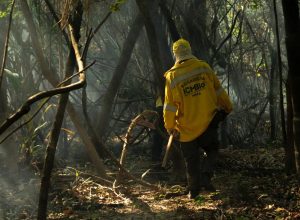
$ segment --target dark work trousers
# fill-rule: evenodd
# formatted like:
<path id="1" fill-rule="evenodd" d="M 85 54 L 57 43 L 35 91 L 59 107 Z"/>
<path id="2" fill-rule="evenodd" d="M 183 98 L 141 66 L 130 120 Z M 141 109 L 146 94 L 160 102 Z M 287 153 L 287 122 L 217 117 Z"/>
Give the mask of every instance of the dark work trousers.
<path id="1" fill-rule="evenodd" d="M 207 129 L 204 133 L 194 140 L 189 142 L 181 142 L 180 144 L 184 157 L 186 165 L 187 178 L 188 182 L 188 189 L 191 191 L 200 191 L 203 186 L 205 187 L 207 184 L 211 184 L 210 180 L 212 176 L 214 171 L 214 167 L 217 159 L 218 153 L 219 144 L 218 137 L 218 123 L 214 118 Z M 203 154 L 205 151 L 206 155 Z"/>
<path id="2" fill-rule="evenodd" d="M 152 137 L 152 161 L 161 161 L 161 156 L 163 148 L 164 140 L 164 139 L 158 131 L 159 130 L 153 130 Z M 160 129 L 161 132 L 164 132 L 164 128 L 163 113 L 163 106 L 158 106 L 160 107 L 156 107 L 155 111 L 156 110 L 159 116 L 157 120 L 157 129 Z"/>

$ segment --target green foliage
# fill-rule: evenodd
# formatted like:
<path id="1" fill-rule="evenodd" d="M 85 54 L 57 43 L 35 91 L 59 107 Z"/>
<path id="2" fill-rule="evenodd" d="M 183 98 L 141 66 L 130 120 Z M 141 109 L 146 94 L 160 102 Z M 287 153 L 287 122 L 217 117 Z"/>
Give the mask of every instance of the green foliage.
<path id="1" fill-rule="evenodd" d="M 38 161 L 42 160 L 44 156 L 44 152 L 45 148 L 42 146 L 44 146 L 39 140 L 38 142 L 37 136 L 41 133 L 47 133 L 46 137 L 48 137 L 50 133 L 48 132 L 49 126 L 50 128 L 51 123 L 46 120 L 45 115 L 51 108 L 55 107 L 55 105 L 51 104 L 50 103 L 42 112 L 42 116 L 35 123 L 32 119 L 29 123 L 26 124 L 26 129 L 27 133 L 22 140 L 21 149 L 20 149 L 23 154 L 27 152 L 29 153 L 31 158 L 34 160 Z M 38 103 L 37 109 L 38 108 L 44 103 Z M 27 116 L 26 119 L 27 120 L 32 116 Z"/>
<path id="2" fill-rule="evenodd" d="M 204 196 L 198 195 L 195 199 L 195 203 L 198 205 L 203 205 L 203 204 L 205 201 L 205 197 Z"/>
<path id="3" fill-rule="evenodd" d="M 0 18 L 6 17 L 8 13 L 7 11 L 0 11 Z"/>
<path id="4" fill-rule="evenodd" d="M 12 1 L 2 0 L 0 0 L 0 19 L 3 19 L 9 16 L 12 6 Z M 20 18 L 21 16 L 21 12 L 17 8 L 15 3 L 13 14 L 13 20 L 17 19 L 15 18 Z"/>
<path id="5" fill-rule="evenodd" d="M 110 10 L 113 12 L 119 11 L 120 10 L 120 6 L 126 2 L 126 0 L 117 0 L 115 3 L 110 6 Z"/>
<path id="6" fill-rule="evenodd" d="M 262 0 L 254 0 L 250 2 L 249 7 L 253 10 L 258 10 L 258 9 L 263 7 L 263 5 L 261 1 Z"/>
<path id="7" fill-rule="evenodd" d="M 10 2 L 8 4 L 7 1 L 1 0 L 0 2 L 0 6 L 3 5 L 7 4 L 6 5 L 6 6 L 1 7 L 0 10 L 0 19 L 5 17 L 9 16 L 10 11 L 10 9 L 11 11 L 12 1 L 8 1 Z"/>
<path id="8" fill-rule="evenodd" d="M 40 157 L 42 158 L 44 151 L 44 150 L 40 145 L 36 143 L 36 138 L 38 134 L 39 131 L 44 129 L 50 124 L 47 122 L 42 122 L 44 123 L 38 125 L 38 127 L 35 127 L 35 125 L 32 120 L 31 123 L 30 121 L 26 126 L 26 127 L 29 133 L 28 135 L 24 137 L 23 142 L 21 146 L 21 152 L 23 152 L 28 148 L 29 148 L 31 156 L 34 157 Z"/>

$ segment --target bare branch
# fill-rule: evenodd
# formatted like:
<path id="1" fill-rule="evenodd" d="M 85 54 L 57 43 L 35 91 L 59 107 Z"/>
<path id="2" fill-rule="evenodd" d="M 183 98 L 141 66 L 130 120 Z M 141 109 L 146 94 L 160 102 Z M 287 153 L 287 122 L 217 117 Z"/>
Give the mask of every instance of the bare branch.
<path id="1" fill-rule="evenodd" d="M 33 120 L 33 119 L 41 110 L 50 99 L 52 97 L 50 97 L 46 99 L 34 114 L 26 121 L 14 129 L 5 136 L 0 142 L 1 145 L 5 140 L 6 140 L 13 134 L 27 124 L 31 121 Z"/>
<path id="2" fill-rule="evenodd" d="M 52 5 L 49 1 L 50 0 L 44 0 L 49 10 L 57 24 L 61 21 L 60 20 L 55 11 Z M 67 44 L 69 45 L 70 43 L 69 38 L 65 30 L 63 29 L 61 29 L 61 30 L 63 34 Z"/>
<path id="3" fill-rule="evenodd" d="M 120 164 L 123 165 L 125 160 L 125 157 L 127 152 L 128 144 L 132 144 L 134 141 L 135 140 L 131 140 L 132 136 L 132 132 L 134 127 L 137 125 L 139 125 L 139 122 L 144 120 L 145 117 L 154 116 L 158 117 L 158 113 L 156 111 L 146 110 L 140 114 L 133 119 L 129 127 L 128 128 L 127 132 L 125 136 L 125 141 L 123 145 L 123 148 L 122 153 L 120 159 Z M 155 125 L 155 122 L 154 123 Z"/>
<path id="4" fill-rule="evenodd" d="M 230 30 L 228 34 L 220 44 L 213 55 L 210 60 L 210 63 L 213 63 L 213 61 L 216 56 L 220 50 L 226 42 L 228 40 L 232 37 L 232 34 L 236 24 L 237 19 L 241 11 L 238 11 L 235 17 L 232 25 Z"/>
<path id="5" fill-rule="evenodd" d="M 2 143 L 13 134 L 21 128 L 30 122 L 40 111 L 46 103 L 50 100 L 52 96 L 46 99 L 38 109 L 29 119 L 17 127 L 7 134 L 0 142 L 0 144 Z M 86 66 L 83 70 L 78 72 L 67 78 L 57 85 L 57 87 L 62 85 L 67 82 L 73 78 L 77 76 L 83 71 L 84 71 L 90 67 L 94 64 L 95 64 L 95 61 L 92 62 L 92 63 Z"/>
<path id="6" fill-rule="evenodd" d="M 109 11 L 104 18 L 97 26 L 93 32 L 92 30 L 92 28 L 89 32 L 85 45 L 82 55 L 83 59 L 87 58 L 86 57 L 89 46 L 92 39 L 99 30 L 104 23 L 105 23 L 112 13 L 112 11 Z"/>
<path id="7" fill-rule="evenodd" d="M 30 111 L 30 109 L 31 105 L 40 100 L 45 98 L 54 96 L 55 95 L 65 93 L 81 88 L 85 85 L 86 82 L 85 75 L 84 71 L 94 63 L 94 62 L 87 67 L 83 67 L 83 62 L 82 64 L 81 58 L 79 61 L 77 60 L 79 69 L 79 72 L 68 78 L 59 84 L 59 86 L 61 85 L 75 76 L 79 74 L 79 81 L 66 86 L 62 86 L 51 90 L 49 91 L 44 91 L 36 94 L 28 98 L 26 102 L 12 115 L 3 122 L 0 127 L 0 135 L 15 122 Z M 79 53 L 78 49 L 77 48 L 77 53 Z M 73 43 L 74 38 L 71 42 Z M 78 55 L 76 55 L 76 60 L 77 56 Z"/>

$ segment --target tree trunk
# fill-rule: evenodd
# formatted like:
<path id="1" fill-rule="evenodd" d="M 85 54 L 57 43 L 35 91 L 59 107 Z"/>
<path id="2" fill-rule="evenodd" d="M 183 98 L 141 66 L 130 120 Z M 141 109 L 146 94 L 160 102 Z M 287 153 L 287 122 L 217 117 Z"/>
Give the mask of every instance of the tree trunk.
<path id="1" fill-rule="evenodd" d="M 271 54 L 271 65 L 269 83 L 269 106 L 270 124 L 270 141 L 271 141 L 275 140 L 276 134 L 276 113 L 275 115 L 276 105 L 275 84 L 276 77 L 275 76 L 276 58 L 276 57 L 275 53 L 273 49 L 270 50 Z"/>
<path id="2" fill-rule="evenodd" d="M 1 61 L 0 72 L 0 88 L 1 88 L 3 76 L 4 74 L 4 69 L 6 65 L 7 56 L 9 43 L 10 34 L 12 19 L 13 11 L 15 3 L 15 0 L 12 1 L 11 10 L 9 16 L 8 26 L 7 29 L 5 43 L 2 58 L 0 61 Z M 0 53 L 2 52 L 1 50 Z"/>
<path id="3" fill-rule="evenodd" d="M 281 124 L 282 132 L 283 144 L 286 145 L 287 143 L 287 136 L 286 129 L 285 116 L 284 105 L 283 88 L 282 67 L 281 50 L 280 43 L 278 19 L 277 6 L 276 0 L 273 0 L 274 15 L 275 25 L 276 46 L 277 50 L 277 60 L 278 66 L 279 82 L 279 86 L 280 92 L 279 90 L 280 100 L 280 108 Z"/>
<path id="4" fill-rule="evenodd" d="M 207 29 L 206 25 L 207 19 L 207 0 L 195 1 L 191 2 L 190 3 L 190 7 L 188 11 L 184 16 L 184 21 L 186 26 L 189 33 L 189 39 L 192 47 L 193 53 L 196 56 L 205 60 L 209 60 L 209 43 L 207 37 Z M 200 19 L 196 20 L 193 18 L 197 17 Z M 202 16 L 199 18 L 198 13 Z"/>
<path id="5" fill-rule="evenodd" d="M 296 172 L 295 152 L 294 146 L 293 129 L 293 117 L 292 100 L 290 91 L 290 87 L 288 85 L 290 85 L 290 83 L 287 84 L 286 89 L 287 109 L 287 142 L 285 146 L 284 145 L 285 155 L 285 169 L 287 174 L 295 174 Z M 290 80 L 289 78 L 288 81 Z"/>
<path id="6" fill-rule="evenodd" d="M 170 34 L 173 42 L 179 40 L 180 36 L 180 35 L 175 24 L 174 19 L 173 21 L 172 16 L 170 10 L 167 8 L 165 0 L 160 0 L 160 1 L 159 5 L 164 16 L 167 22 Z"/>
<path id="7" fill-rule="evenodd" d="M 48 193 L 50 185 L 51 177 L 51 173 L 53 168 L 55 156 L 56 149 L 59 137 L 62 124 L 63 123 L 64 115 L 68 101 L 69 92 L 61 95 L 54 123 L 51 132 L 50 139 L 49 143 L 47 147 L 46 154 L 41 182 L 41 186 L 40 190 L 38 212 L 38 218 L 36 219 L 42 220 L 46 219 L 47 215 L 47 211 Z M 80 29 L 83 11 L 81 2 L 78 0 L 78 4 L 74 12 L 74 18 L 72 21 L 72 25 L 74 29 L 74 34 L 76 37 L 77 44 L 80 37 Z M 73 49 L 70 44 L 70 50 L 66 66 L 65 78 L 70 77 L 73 73 L 75 68 L 76 62 L 75 54 Z M 69 85 L 72 82 L 68 82 Z"/>
<path id="8" fill-rule="evenodd" d="M 138 4 L 139 9 L 143 16 L 144 21 L 148 39 L 150 48 L 151 58 L 154 66 L 155 72 L 155 82 L 157 86 L 160 93 L 161 97 L 164 97 L 164 87 L 165 85 L 163 75 L 164 72 L 161 60 L 162 60 L 160 51 L 158 45 L 158 40 L 157 35 L 154 24 L 153 23 L 150 12 L 150 8 L 156 5 L 156 1 L 152 2 L 151 2 L 144 0 L 136 0 L 137 6 Z"/>
<path id="9" fill-rule="evenodd" d="M 33 43 L 32 44 L 33 49 L 36 54 L 36 58 L 39 64 L 41 69 L 44 76 L 51 84 L 54 88 L 58 84 L 57 75 L 53 74 L 54 72 L 49 68 L 43 53 L 42 49 L 33 20 L 33 19 L 28 6 L 27 1 L 23 0 L 24 1 L 20 1 L 21 9 L 24 15 L 26 22 L 28 26 L 30 35 Z M 104 178 L 107 177 L 105 171 L 103 162 L 100 158 L 98 153 L 82 123 L 78 114 L 72 104 L 69 103 L 67 107 L 67 111 L 82 140 L 84 143 L 86 148 L 85 148 L 91 160 L 99 174 Z"/>
<path id="10" fill-rule="evenodd" d="M 156 1 L 150 3 L 145 0 L 135 0 L 143 16 L 144 21 L 150 48 L 151 56 L 153 63 L 155 71 L 156 76 L 155 77 L 156 84 L 159 91 L 161 97 L 164 97 L 164 90 L 165 82 L 163 76 L 164 71 L 162 59 L 161 52 L 158 46 L 159 45 L 158 40 L 158 35 L 155 28 L 153 21 L 153 17 L 151 15 L 158 9 Z M 183 157 L 180 151 L 172 147 L 171 155 L 173 164 L 173 176 L 174 180 L 180 180 L 184 178 L 185 167 Z M 150 8 L 154 8 L 151 14 Z"/>
<path id="11" fill-rule="evenodd" d="M 0 84 L 0 122 L 4 121 L 6 117 L 7 111 L 7 103 L 8 105 L 7 98 L 7 92 L 6 77 L 3 75 L 2 82 L 2 84 Z M 0 68 L 2 67 L 2 63 L 4 54 L 5 36 L 4 29 L 1 28 L 0 33 Z M 5 22 L 4 23 L 1 19 L 0 24 L 1 27 L 6 27 Z M 2 74 L 1 72 L 0 74 Z"/>
<path id="12" fill-rule="evenodd" d="M 0 122 L 4 121 L 7 115 L 7 107 L 8 103 L 7 96 L 7 87 L 6 78 L 4 77 L 1 88 L 0 89 Z"/>
<path id="13" fill-rule="evenodd" d="M 66 94 L 62 94 L 59 101 L 57 112 L 53 126 L 51 132 L 50 141 L 47 147 L 45 160 L 44 162 L 43 173 L 41 181 L 41 185 L 39 197 L 38 214 L 38 218 L 36 219 L 42 220 L 46 219 L 47 213 L 48 193 L 50 185 L 51 177 L 51 173 L 53 168 L 55 156 L 56 148 L 58 140 L 60 133 L 62 123 L 64 116 L 65 111 L 68 100 L 68 93 Z"/>
<path id="14" fill-rule="evenodd" d="M 155 28 L 155 30 L 157 34 L 158 39 L 160 39 L 158 42 L 158 47 L 160 51 L 160 53 L 164 59 L 161 59 L 163 68 L 164 73 L 165 72 L 173 66 L 174 62 L 173 58 L 172 57 L 171 49 L 168 44 L 168 36 L 166 28 L 165 29 L 166 25 L 163 22 L 163 18 L 162 14 L 159 14 L 158 11 L 158 7 L 152 7 L 151 12 L 150 11 L 152 19 L 153 17 L 153 21 Z"/>
<path id="15" fill-rule="evenodd" d="M 295 152 L 293 144 L 293 129 L 292 120 L 293 115 L 291 95 L 289 86 L 290 84 L 290 81 L 286 87 L 287 112 L 287 125 L 285 122 L 285 117 L 283 91 L 282 67 L 281 52 L 279 33 L 277 6 L 276 0 L 273 0 L 274 15 L 275 19 L 276 39 L 278 66 L 279 77 L 280 91 L 280 105 L 281 125 L 282 131 L 283 145 L 285 152 L 285 170 L 288 175 L 291 174 L 296 173 L 295 154 Z"/>
<path id="16" fill-rule="evenodd" d="M 4 121 L 6 117 L 7 111 L 7 93 L 6 82 L 6 78 L 4 75 L 3 79 L 2 84 L 0 88 L 0 122 Z M 3 46 L 5 41 L 4 40 L 3 36 L 5 36 L 2 29 L 0 31 L 0 63 L 1 61 L 2 63 L 3 55 Z M 4 22 L 0 21 L 0 26 L 4 26 Z M 1 66 L 1 63 L 0 64 Z"/>
<path id="17" fill-rule="evenodd" d="M 294 147 L 296 152 L 295 156 L 297 171 L 300 177 L 300 94 L 297 87 L 300 85 L 300 69 L 299 65 L 300 49 L 300 41 L 299 43 L 300 35 L 300 30 L 299 9 L 297 0 L 282 0 L 283 12 L 285 20 L 286 40 L 286 44 L 288 63 L 289 70 L 288 74 L 291 80 L 290 79 L 291 84 L 290 84 L 293 109 L 293 129 Z"/>
<path id="18" fill-rule="evenodd" d="M 108 87 L 103 99 L 103 105 L 99 117 L 99 123 L 97 127 L 97 131 L 99 135 L 100 141 L 104 136 L 110 120 L 110 116 L 114 100 L 117 92 L 119 88 L 124 75 L 133 50 L 135 44 L 142 29 L 143 25 L 142 15 L 139 13 L 134 20 L 124 44 L 117 66 L 113 74 L 113 76 Z"/>

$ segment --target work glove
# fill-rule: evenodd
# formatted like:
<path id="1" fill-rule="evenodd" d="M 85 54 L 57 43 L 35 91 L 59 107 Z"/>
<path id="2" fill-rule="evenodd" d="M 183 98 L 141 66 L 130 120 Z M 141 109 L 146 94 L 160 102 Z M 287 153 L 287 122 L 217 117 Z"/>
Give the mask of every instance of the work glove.
<path id="1" fill-rule="evenodd" d="M 224 109 L 222 109 L 218 111 L 217 112 L 215 117 L 217 117 L 217 120 L 220 122 L 225 120 L 228 114 Z"/>
<path id="2" fill-rule="evenodd" d="M 213 127 L 217 127 L 220 122 L 224 121 L 228 114 L 225 110 L 221 109 L 222 110 L 218 110 L 213 119 L 211 123 L 211 124 Z"/>
<path id="3" fill-rule="evenodd" d="M 173 130 L 168 131 L 169 135 L 172 135 L 173 134 L 174 139 L 177 139 L 175 140 L 179 139 L 180 133 L 175 129 L 171 129 Z"/>

